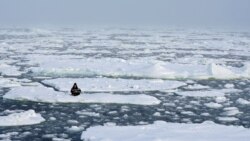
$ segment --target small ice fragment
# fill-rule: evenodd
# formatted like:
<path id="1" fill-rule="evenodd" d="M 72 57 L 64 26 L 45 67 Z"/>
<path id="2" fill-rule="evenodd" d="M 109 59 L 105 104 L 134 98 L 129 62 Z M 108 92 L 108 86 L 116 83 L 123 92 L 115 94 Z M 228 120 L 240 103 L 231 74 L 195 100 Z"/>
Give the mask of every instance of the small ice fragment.
<path id="1" fill-rule="evenodd" d="M 223 96 L 218 96 L 220 97 L 216 97 L 216 99 L 215 99 L 217 103 L 222 103 L 228 100 L 227 99 L 227 98 Z"/>
<path id="2" fill-rule="evenodd" d="M 223 87 L 228 88 L 234 88 L 235 87 L 234 84 L 227 84 Z"/>
<path id="3" fill-rule="evenodd" d="M 45 119 L 39 114 L 34 112 L 36 111 L 33 110 L 27 110 L 29 111 L 25 111 L 17 113 L 13 113 L 6 116 L 0 116 L 0 126 L 12 126 L 27 125 L 38 124 L 45 121 Z"/>
<path id="4" fill-rule="evenodd" d="M 246 100 L 242 98 L 239 98 L 239 100 L 238 98 L 236 102 L 242 105 L 250 105 L 250 101 Z"/>
<path id="5" fill-rule="evenodd" d="M 205 103 L 205 107 L 206 106 L 210 108 L 217 109 L 222 107 L 222 105 L 217 103 L 211 102 L 209 103 Z"/>

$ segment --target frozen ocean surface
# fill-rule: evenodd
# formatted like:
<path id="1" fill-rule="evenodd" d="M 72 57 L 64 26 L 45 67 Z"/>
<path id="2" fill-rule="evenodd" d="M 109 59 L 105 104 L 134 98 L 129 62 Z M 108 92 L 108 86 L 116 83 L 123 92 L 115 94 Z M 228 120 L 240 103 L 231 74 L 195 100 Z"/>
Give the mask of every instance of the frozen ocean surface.
<path id="1" fill-rule="evenodd" d="M 199 124 L 168 123 L 161 121 L 157 121 L 153 124 L 148 125 L 130 126 L 115 126 L 109 125 L 92 127 L 83 132 L 81 138 L 84 140 L 101 141 L 105 140 L 112 141 L 157 141 L 157 140 L 162 141 L 217 141 L 234 141 L 240 138 L 243 141 L 248 141 L 250 136 L 250 130 L 242 127 L 238 127 L 219 125 L 212 123 L 214 122 L 207 121 L 203 123 Z"/>
<path id="2" fill-rule="evenodd" d="M 223 31 L 207 29 L 147 28 L 116 28 L 105 27 L 101 28 L 0 28 L 0 140 L 68 140 L 77 141 L 83 139 L 97 140 L 108 139 L 113 140 L 130 138 L 134 140 L 168 139 L 181 141 L 185 140 L 184 136 L 193 140 L 200 140 L 206 137 L 207 140 L 219 140 L 223 134 L 224 140 L 234 139 L 247 140 L 250 132 L 250 57 L 250 33 L 237 31 Z M 84 92 L 78 97 L 70 96 L 69 91 L 75 81 Z M 139 134 L 135 138 L 134 134 Z"/>

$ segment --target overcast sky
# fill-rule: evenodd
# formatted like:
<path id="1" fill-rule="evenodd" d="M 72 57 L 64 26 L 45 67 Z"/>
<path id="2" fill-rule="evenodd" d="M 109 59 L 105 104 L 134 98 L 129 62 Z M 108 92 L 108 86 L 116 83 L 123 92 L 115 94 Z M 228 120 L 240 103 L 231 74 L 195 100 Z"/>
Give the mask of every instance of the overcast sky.
<path id="1" fill-rule="evenodd" d="M 0 24 L 78 24 L 125 24 L 123 23 L 138 24 L 199 24 L 238 25 L 243 25 L 247 26 L 250 25 L 250 0 L 0 0 Z"/>

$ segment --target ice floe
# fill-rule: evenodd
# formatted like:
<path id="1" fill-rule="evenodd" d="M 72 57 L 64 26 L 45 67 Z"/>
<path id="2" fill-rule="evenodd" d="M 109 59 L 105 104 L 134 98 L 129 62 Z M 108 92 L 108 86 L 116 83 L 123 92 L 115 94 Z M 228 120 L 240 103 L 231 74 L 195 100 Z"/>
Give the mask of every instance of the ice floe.
<path id="1" fill-rule="evenodd" d="M 223 109 L 225 112 L 222 113 L 222 115 L 230 116 L 234 116 L 242 113 L 242 111 L 241 113 L 237 107 L 228 107 Z"/>
<path id="2" fill-rule="evenodd" d="M 15 79 L 5 78 L 4 78 L 0 76 L 0 88 L 3 87 L 4 88 L 15 87 L 20 86 L 20 83 L 16 82 L 16 80 Z"/>
<path id="3" fill-rule="evenodd" d="M 131 95 L 110 94 L 108 93 L 98 93 L 88 94 L 84 93 L 78 96 L 72 96 L 68 93 L 55 91 L 51 88 L 47 88 L 42 86 L 35 87 L 29 86 L 31 87 L 18 87 L 11 90 L 3 96 L 3 98 L 17 100 L 26 100 L 39 102 L 58 103 L 107 103 L 128 104 L 149 105 L 156 105 L 160 103 L 161 101 L 156 98 L 155 97 L 143 94 Z"/>
<path id="4" fill-rule="evenodd" d="M 0 64 L 0 74 L 10 76 L 19 76 L 23 73 L 20 71 L 18 70 L 20 69 L 15 66 L 6 64 Z"/>
<path id="5" fill-rule="evenodd" d="M 160 80 L 150 80 L 146 79 L 138 80 L 126 79 L 98 78 L 84 78 L 80 79 L 64 78 L 57 78 L 59 79 L 44 80 L 43 83 L 52 86 L 61 91 L 69 91 L 74 83 L 78 83 L 76 84 L 84 91 L 146 91 L 163 90 L 174 89 L 187 84 L 178 81 Z"/>
<path id="6" fill-rule="evenodd" d="M 35 113 L 35 111 L 33 110 L 30 110 L 21 112 L 13 113 L 12 113 L 6 116 L 0 116 L 0 126 L 14 126 L 27 125 L 38 124 L 45 121 L 45 120 L 39 113 Z"/>
<path id="7" fill-rule="evenodd" d="M 98 113 L 93 112 L 81 111 L 77 111 L 76 114 L 83 116 L 90 116 L 94 117 L 98 117 L 101 115 Z"/>
<path id="8" fill-rule="evenodd" d="M 242 105 L 250 105 L 250 101 L 246 100 L 242 98 L 239 98 L 239 100 L 238 98 L 236 102 Z"/>
<path id="9" fill-rule="evenodd" d="M 236 141 L 234 140 L 248 141 L 250 137 L 250 130 L 242 127 L 232 126 L 219 125 L 209 121 L 199 124 L 193 124 L 173 123 L 169 123 L 162 121 L 157 121 L 152 124 L 148 125 L 128 126 L 114 126 L 110 125 L 91 127 L 86 130 L 82 132 L 81 139 L 91 141 L 118 141 L 116 140 L 123 141 L 202 141 Z"/>
<path id="10" fill-rule="evenodd" d="M 226 95 L 227 94 L 235 93 L 240 92 L 241 92 L 241 90 L 235 89 L 210 89 L 211 90 L 206 90 L 190 91 L 183 91 L 175 92 L 176 94 L 184 96 L 200 97 L 222 97 Z"/>
<path id="11" fill-rule="evenodd" d="M 250 76 L 250 72 L 247 65 L 243 67 L 239 68 L 228 66 L 223 65 L 219 65 L 214 63 L 202 65 L 203 64 L 182 64 L 166 62 L 154 60 L 147 60 L 149 61 L 141 60 L 127 60 L 115 58 L 105 58 L 99 59 L 89 58 L 83 59 L 77 58 L 73 56 L 42 56 L 30 55 L 26 58 L 31 61 L 29 63 L 34 65 L 38 65 L 38 67 L 33 67 L 29 69 L 34 75 L 41 76 L 78 76 L 111 76 L 116 77 L 120 76 L 127 77 L 133 77 L 154 78 L 177 79 L 189 79 L 187 78 L 196 79 L 206 79 L 210 78 L 223 79 L 230 79 L 246 77 L 248 78 Z"/>
<path id="12" fill-rule="evenodd" d="M 218 103 L 211 102 L 209 103 L 205 103 L 204 105 L 210 108 L 217 109 L 224 107 L 222 105 Z"/>
<path id="13" fill-rule="evenodd" d="M 187 89 L 194 90 L 206 89 L 209 89 L 211 87 L 207 86 L 206 86 L 198 84 L 194 84 L 193 85 L 189 85 L 185 88 Z"/>
<path id="14" fill-rule="evenodd" d="M 218 103 L 222 103 L 227 101 L 228 99 L 226 97 L 222 96 L 217 96 L 215 99 L 216 102 Z"/>
<path id="15" fill-rule="evenodd" d="M 0 133 L 0 137 L 1 141 L 11 141 L 11 137 L 14 136 L 18 135 L 20 133 L 16 132 L 7 132 L 9 133 L 1 134 Z"/>
<path id="16" fill-rule="evenodd" d="M 220 121 L 225 122 L 229 122 L 238 121 L 239 119 L 235 117 L 218 117 L 217 119 Z"/>

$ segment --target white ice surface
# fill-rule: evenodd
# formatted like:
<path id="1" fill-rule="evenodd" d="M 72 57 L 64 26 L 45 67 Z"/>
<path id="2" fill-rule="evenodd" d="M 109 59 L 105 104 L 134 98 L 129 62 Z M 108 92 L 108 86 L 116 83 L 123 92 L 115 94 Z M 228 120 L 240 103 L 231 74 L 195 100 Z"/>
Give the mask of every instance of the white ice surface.
<path id="1" fill-rule="evenodd" d="M 209 121 L 199 124 L 189 124 L 173 123 L 169 123 L 162 121 L 156 121 L 155 123 L 150 125 L 128 126 L 101 126 L 91 127 L 86 130 L 82 132 L 81 138 L 90 141 L 234 141 L 238 140 L 243 141 L 248 141 L 250 137 L 250 130 L 242 127 L 232 126 L 219 125 Z"/>
<path id="2" fill-rule="evenodd" d="M 230 116 L 234 116 L 242 113 L 242 111 L 241 113 L 237 107 L 228 107 L 223 109 L 225 112 L 222 113 L 222 115 Z"/>
<path id="3" fill-rule="evenodd" d="M 12 113 L 6 116 L 0 116 L 0 126 L 14 126 L 27 125 L 38 124 L 45 121 L 45 120 L 39 113 L 35 113 L 35 111 L 33 110 L 27 110 L 29 111 L 25 111 L 17 113 Z"/>
<path id="4" fill-rule="evenodd" d="M 15 79 L 4 78 L 0 76 L 0 88 L 3 87 L 3 88 L 14 87 L 20 86 L 20 83 L 16 82 Z"/>
<path id="5" fill-rule="evenodd" d="M 217 109 L 222 108 L 222 105 L 218 103 L 211 102 L 209 103 L 208 103 L 203 104 L 209 108 Z"/>
<path id="6" fill-rule="evenodd" d="M 133 77 L 155 78 L 178 79 L 185 79 L 189 78 L 196 79 L 206 79 L 210 78 L 223 79 L 231 79 L 236 78 L 249 77 L 250 73 L 248 65 L 241 68 L 236 68 L 228 66 L 218 65 L 214 63 L 206 64 L 205 65 L 199 64 L 184 64 L 165 62 L 154 60 L 131 60 L 127 60 L 115 58 L 105 58 L 99 59 L 89 58 L 83 59 L 77 58 L 73 56 L 55 56 L 45 55 L 47 56 L 39 55 L 30 55 L 26 58 L 31 61 L 28 63 L 35 65 L 39 65 L 39 67 L 33 67 L 29 69 L 36 75 L 41 76 L 87 76 L 92 75 L 111 76 L 116 77 L 120 76 Z"/>
<path id="7" fill-rule="evenodd" d="M 206 86 L 198 84 L 193 84 L 195 85 L 189 85 L 185 88 L 191 90 L 194 90 L 207 89 L 211 88 L 208 86 Z"/>
<path id="8" fill-rule="evenodd" d="M 234 117 L 218 117 L 217 119 L 223 122 L 231 122 L 239 120 L 238 118 Z"/>
<path id="9" fill-rule="evenodd" d="M 227 94 L 240 92 L 242 90 L 234 89 L 219 89 L 221 90 L 215 89 L 209 89 L 211 90 L 206 90 L 190 91 L 185 91 L 175 92 L 179 95 L 185 96 L 200 97 L 222 97 L 226 95 Z"/>
<path id="10" fill-rule="evenodd" d="M 250 105 L 250 101 L 246 100 L 242 98 L 239 98 L 239 100 L 238 98 L 236 102 L 242 105 Z"/>
<path id="11" fill-rule="evenodd" d="M 107 103 L 128 104 L 149 105 L 155 105 L 161 103 L 159 102 L 161 101 L 154 97 L 147 95 L 143 94 L 133 95 L 122 95 L 118 94 L 100 93 L 88 94 L 82 93 L 81 95 L 77 96 L 72 96 L 68 93 L 61 92 L 55 91 L 51 88 L 47 88 L 42 86 L 35 87 L 29 86 L 31 87 L 18 87 L 13 89 L 3 96 L 3 98 L 11 99 L 16 100 L 26 100 L 39 102 L 58 103 Z"/>
<path id="12" fill-rule="evenodd" d="M 20 69 L 15 66 L 2 63 L 1 65 L 0 63 L 0 74 L 10 76 L 19 76 L 23 73 L 22 72 L 18 70 Z"/>
<path id="13" fill-rule="evenodd" d="M 84 78 L 80 79 L 64 78 L 57 78 L 59 79 L 44 80 L 43 83 L 54 87 L 60 90 L 61 91 L 69 91 L 74 83 L 77 83 L 78 87 L 79 87 L 84 91 L 144 91 L 163 90 L 174 89 L 179 87 L 185 85 L 185 83 L 177 81 L 159 80 L 160 79 L 152 80 L 143 79 L 141 80 L 124 79 L 98 78 Z"/>

